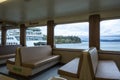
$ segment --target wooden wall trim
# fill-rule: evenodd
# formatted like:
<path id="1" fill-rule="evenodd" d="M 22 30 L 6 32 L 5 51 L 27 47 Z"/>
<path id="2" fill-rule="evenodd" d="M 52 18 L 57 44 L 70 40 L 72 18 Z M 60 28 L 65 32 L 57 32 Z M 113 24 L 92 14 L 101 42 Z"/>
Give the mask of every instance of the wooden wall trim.
<path id="1" fill-rule="evenodd" d="M 2 46 L 6 45 L 6 34 L 7 30 L 5 26 L 2 26 L 1 29 L 2 29 L 1 40 L 1 45 L 4 45 Z"/>
<path id="2" fill-rule="evenodd" d="M 52 49 L 54 46 L 54 27 L 55 25 L 54 20 L 50 20 L 48 21 L 47 22 L 47 45 L 51 45 Z"/>
<path id="3" fill-rule="evenodd" d="M 20 27 L 20 45 L 25 46 L 26 46 L 26 28 L 25 24 L 21 24 Z"/>
<path id="4" fill-rule="evenodd" d="M 99 51 L 100 47 L 100 15 L 98 14 L 94 14 L 96 15 L 90 15 L 89 18 L 89 47 L 96 47 Z"/>

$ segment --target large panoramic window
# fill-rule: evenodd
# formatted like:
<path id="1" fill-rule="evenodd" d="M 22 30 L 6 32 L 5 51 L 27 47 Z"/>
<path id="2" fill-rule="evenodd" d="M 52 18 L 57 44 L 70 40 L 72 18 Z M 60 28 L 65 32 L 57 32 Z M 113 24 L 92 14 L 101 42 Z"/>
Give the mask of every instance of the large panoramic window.
<path id="1" fill-rule="evenodd" d="M 6 39 L 6 45 L 19 45 L 20 43 L 20 29 L 9 29 L 8 31 L 7 29 L 7 33 L 6 36 L 7 34 Z"/>
<path id="2" fill-rule="evenodd" d="M 120 51 L 120 19 L 114 19 L 112 20 L 107 20 L 101 21 L 100 26 L 100 48 L 103 50 L 116 51 Z"/>
<path id="3" fill-rule="evenodd" d="M 33 27 L 27 28 L 26 33 L 26 45 L 29 46 L 36 46 L 45 45 L 47 40 L 47 26 L 40 26 L 36 27 Z"/>
<path id="4" fill-rule="evenodd" d="M 88 28 L 89 24 L 88 22 L 82 22 L 80 23 L 74 23 L 66 24 L 56 25 L 55 30 L 55 34 L 54 39 L 56 48 L 65 48 L 80 49 L 87 49 L 89 46 L 88 47 L 89 43 L 88 41 L 89 37 L 88 35 L 89 31 L 89 26 Z"/>

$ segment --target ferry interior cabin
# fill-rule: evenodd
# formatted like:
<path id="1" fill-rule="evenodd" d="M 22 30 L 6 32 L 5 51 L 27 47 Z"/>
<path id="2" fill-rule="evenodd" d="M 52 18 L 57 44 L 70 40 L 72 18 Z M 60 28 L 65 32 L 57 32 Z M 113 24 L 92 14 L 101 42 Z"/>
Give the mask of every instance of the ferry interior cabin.
<path id="1" fill-rule="evenodd" d="M 120 0 L 0 0 L 0 80 L 120 80 Z"/>

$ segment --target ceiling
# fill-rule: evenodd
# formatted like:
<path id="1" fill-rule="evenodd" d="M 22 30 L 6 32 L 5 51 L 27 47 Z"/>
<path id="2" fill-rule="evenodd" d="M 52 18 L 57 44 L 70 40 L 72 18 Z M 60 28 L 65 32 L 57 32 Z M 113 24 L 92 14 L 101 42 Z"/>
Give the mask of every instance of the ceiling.
<path id="1" fill-rule="evenodd" d="M 51 20 L 51 19 L 55 20 L 56 23 L 60 23 L 71 22 L 83 20 L 88 20 L 90 14 L 100 14 L 101 16 L 101 18 L 107 18 L 116 17 L 120 17 L 120 0 L 9 0 L 3 3 L 0 3 L 0 20 L 7 21 L 11 21 L 19 23 L 31 22 L 32 21 L 38 21 L 42 23 L 40 24 L 44 24 L 47 20 Z"/>

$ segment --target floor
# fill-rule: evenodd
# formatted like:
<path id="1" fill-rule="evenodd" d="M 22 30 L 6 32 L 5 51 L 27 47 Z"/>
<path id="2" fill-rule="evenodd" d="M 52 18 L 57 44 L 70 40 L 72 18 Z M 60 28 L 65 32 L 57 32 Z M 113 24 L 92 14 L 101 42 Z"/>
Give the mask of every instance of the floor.
<path id="1" fill-rule="evenodd" d="M 55 76 L 59 76 L 57 73 L 58 68 L 59 68 L 63 65 L 59 64 L 58 64 L 48 69 L 41 71 L 41 72 L 34 75 L 30 77 L 26 77 L 28 78 L 20 76 L 12 74 L 9 73 L 6 67 L 6 65 L 0 65 L 0 73 L 3 73 L 7 75 L 17 79 L 20 80 L 47 80 L 51 77 Z"/>

